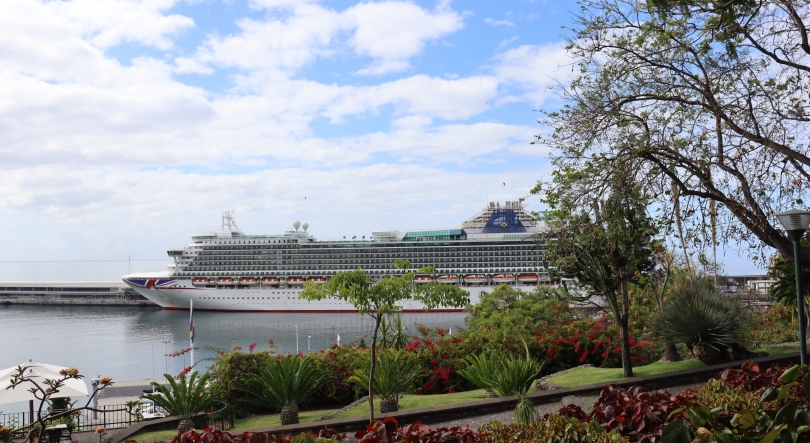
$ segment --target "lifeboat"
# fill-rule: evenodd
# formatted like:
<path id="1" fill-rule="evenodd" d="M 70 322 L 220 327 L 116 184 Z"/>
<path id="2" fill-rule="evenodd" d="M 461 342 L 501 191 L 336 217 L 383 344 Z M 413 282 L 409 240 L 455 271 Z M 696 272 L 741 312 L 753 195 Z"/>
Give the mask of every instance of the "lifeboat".
<path id="1" fill-rule="evenodd" d="M 433 277 L 431 276 L 427 276 L 421 275 L 423 276 L 415 276 L 413 280 L 414 283 L 421 284 L 428 283 L 433 281 Z"/>
<path id="2" fill-rule="evenodd" d="M 285 282 L 289 285 L 303 285 L 305 279 L 301 277 L 288 277 Z"/>
<path id="3" fill-rule="evenodd" d="M 481 274 L 476 274 L 478 275 L 468 275 L 464 277 L 464 282 L 470 284 L 478 284 L 485 283 L 487 282 L 487 278 L 485 275 Z"/>
<path id="4" fill-rule="evenodd" d="M 204 277 L 202 278 L 193 278 L 191 283 L 195 286 L 205 286 L 211 283 L 211 279 Z"/>
<path id="5" fill-rule="evenodd" d="M 254 285 L 258 284 L 258 279 L 255 277 L 241 277 L 239 280 L 239 284 L 242 285 Z"/>
<path id="6" fill-rule="evenodd" d="M 512 274 L 497 274 L 492 277 L 492 281 L 495 283 L 513 283 L 514 281 L 514 275 Z"/>
<path id="7" fill-rule="evenodd" d="M 261 284 L 277 285 L 280 283 L 280 279 L 276 277 L 265 277 L 261 278 Z"/>
<path id="8" fill-rule="evenodd" d="M 326 282 L 326 278 L 324 277 L 310 277 L 306 279 L 308 280 L 306 281 L 312 282 L 318 284 L 322 284 Z"/>
<path id="9" fill-rule="evenodd" d="M 537 275 L 535 274 L 522 274 L 518 276 L 518 281 L 522 283 L 535 284 L 537 283 L 539 279 Z"/>
<path id="10" fill-rule="evenodd" d="M 232 277 L 218 277 L 220 278 L 216 278 L 216 284 L 219 285 L 233 285 L 234 283 L 234 278 Z"/>
<path id="11" fill-rule="evenodd" d="M 458 283 L 459 279 L 460 278 L 456 275 L 440 275 L 442 276 L 438 276 L 437 281 L 441 283 L 448 283 L 452 284 L 454 283 Z"/>

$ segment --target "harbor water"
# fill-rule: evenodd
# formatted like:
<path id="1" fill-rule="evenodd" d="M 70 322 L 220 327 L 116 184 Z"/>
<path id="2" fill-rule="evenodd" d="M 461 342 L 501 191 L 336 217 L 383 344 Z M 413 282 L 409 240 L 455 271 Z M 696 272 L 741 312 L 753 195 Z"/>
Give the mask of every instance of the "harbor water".
<path id="1" fill-rule="evenodd" d="M 190 364 L 188 354 L 172 357 L 167 355 L 189 347 L 189 311 L 171 311 L 148 307 L 9 305 L 0 305 L 0 369 L 11 367 L 29 360 L 78 368 L 87 380 L 98 375 L 111 377 L 115 380 L 140 380 L 162 378 L 162 373 L 177 374 Z M 234 346 L 241 346 L 246 353 L 251 343 L 256 343 L 256 351 L 269 348 L 268 341 L 272 340 L 280 353 L 318 351 L 335 343 L 339 334 L 342 346 L 365 338 L 369 344 L 373 325 L 371 318 L 355 313 L 316 314 L 296 313 L 241 313 L 196 311 L 195 316 L 195 345 L 210 348 L 194 351 L 199 370 L 206 370 L 216 353 L 213 349 L 228 351 Z M 415 324 L 456 330 L 463 325 L 465 313 L 405 313 L 402 318 L 412 335 L 417 333 Z M 3 412 L 16 412 L 22 405 L 0 405 Z"/>

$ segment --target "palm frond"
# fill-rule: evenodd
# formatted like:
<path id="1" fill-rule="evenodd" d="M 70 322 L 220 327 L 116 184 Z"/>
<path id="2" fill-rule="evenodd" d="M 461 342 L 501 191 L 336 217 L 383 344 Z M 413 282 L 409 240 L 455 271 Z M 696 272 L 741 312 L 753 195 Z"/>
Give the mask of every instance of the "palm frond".
<path id="1" fill-rule="evenodd" d="M 251 395 L 252 402 L 262 405 L 267 404 L 279 408 L 296 406 L 320 388 L 325 382 L 326 373 L 314 365 L 313 359 L 309 357 L 301 357 L 297 355 L 289 355 L 276 359 L 271 359 L 263 366 L 258 369 L 259 374 L 249 374 L 244 382 L 245 386 L 238 389 Z"/>
<path id="2" fill-rule="evenodd" d="M 184 419 L 189 419 L 206 410 L 211 406 L 213 399 L 209 393 L 206 386 L 210 374 L 205 374 L 198 378 L 198 374 L 195 370 L 189 377 L 182 373 L 177 380 L 169 374 L 163 374 L 168 382 L 169 387 L 156 382 L 151 383 L 157 392 L 143 395 L 141 397 L 158 403 L 174 416 Z"/>

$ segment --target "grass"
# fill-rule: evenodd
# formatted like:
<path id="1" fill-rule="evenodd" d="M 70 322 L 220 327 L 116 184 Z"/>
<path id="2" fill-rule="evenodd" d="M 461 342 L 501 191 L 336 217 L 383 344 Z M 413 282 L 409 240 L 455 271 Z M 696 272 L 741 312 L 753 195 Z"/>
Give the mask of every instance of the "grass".
<path id="1" fill-rule="evenodd" d="M 545 380 L 550 383 L 566 387 L 571 387 L 599 383 L 604 383 L 617 380 L 624 378 L 622 368 L 606 368 L 586 367 L 555 376 Z M 655 362 L 649 365 L 634 367 L 633 372 L 635 376 L 644 376 L 669 372 L 693 368 L 703 366 L 701 362 L 695 359 L 688 359 L 680 362 L 670 363 Z"/>

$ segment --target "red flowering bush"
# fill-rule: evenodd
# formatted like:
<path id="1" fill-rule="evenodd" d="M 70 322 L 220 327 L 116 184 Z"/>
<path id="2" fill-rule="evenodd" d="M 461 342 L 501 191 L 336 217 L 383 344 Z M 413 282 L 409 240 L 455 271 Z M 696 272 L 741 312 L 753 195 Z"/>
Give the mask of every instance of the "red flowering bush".
<path id="1" fill-rule="evenodd" d="M 317 367 L 328 373 L 327 381 L 316 394 L 310 397 L 304 405 L 311 404 L 336 405 L 340 406 L 348 404 L 368 393 L 355 384 L 350 382 L 349 378 L 356 367 L 358 361 L 369 358 L 369 351 L 348 346 L 337 346 L 319 353 L 311 354 Z"/>

